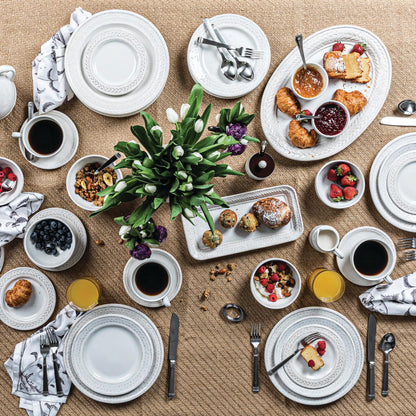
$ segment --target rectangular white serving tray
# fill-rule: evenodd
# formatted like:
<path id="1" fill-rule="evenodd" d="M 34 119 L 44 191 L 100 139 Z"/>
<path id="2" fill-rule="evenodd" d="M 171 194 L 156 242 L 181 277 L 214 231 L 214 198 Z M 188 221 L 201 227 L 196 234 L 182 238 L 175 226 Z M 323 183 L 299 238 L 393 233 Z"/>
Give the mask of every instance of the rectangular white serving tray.
<path id="1" fill-rule="evenodd" d="M 182 217 L 182 222 L 185 236 L 189 252 L 192 257 L 197 260 L 206 260 L 254 250 L 281 244 L 293 241 L 299 238 L 303 232 L 303 223 L 298 198 L 295 189 L 287 185 L 281 185 L 272 187 L 228 196 L 222 198 L 238 216 L 238 223 L 244 214 L 251 212 L 252 207 L 255 202 L 261 199 L 269 197 L 275 197 L 285 202 L 291 209 L 293 213 L 291 221 L 286 225 L 277 229 L 272 229 L 262 224 L 254 233 L 248 233 L 242 230 L 237 223 L 235 227 L 231 229 L 225 229 L 219 222 L 219 217 L 224 208 L 217 206 L 209 206 L 208 208 L 213 218 L 215 224 L 215 228 L 222 232 L 223 236 L 223 242 L 219 247 L 212 249 L 205 247 L 202 242 L 202 237 L 204 232 L 209 229 L 208 224 L 199 217 L 192 219 L 195 225 L 192 225 L 189 221 Z"/>

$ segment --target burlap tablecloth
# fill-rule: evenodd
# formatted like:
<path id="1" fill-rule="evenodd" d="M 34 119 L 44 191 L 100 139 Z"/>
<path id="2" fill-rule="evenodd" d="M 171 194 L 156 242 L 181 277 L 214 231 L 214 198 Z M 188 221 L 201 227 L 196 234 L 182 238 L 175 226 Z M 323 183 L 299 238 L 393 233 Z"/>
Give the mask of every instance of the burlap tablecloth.
<path id="1" fill-rule="evenodd" d="M 416 4 L 414 0 L 400 1 L 316 1 L 268 0 L 218 2 L 211 0 L 173 2 L 137 1 L 24 1 L 2 0 L 0 16 L 0 64 L 10 64 L 16 68 L 17 104 L 10 116 L 0 122 L 0 154 L 17 162 L 22 168 L 25 178 L 25 189 L 44 193 L 46 197 L 43 207 L 60 207 L 69 209 L 80 217 L 88 231 L 89 243 L 85 256 L 74 268 L 62 273 L 47 273 L 56 287 L 58 298 L 57 311 L 65 305 L 65 290 L 73 279 L 90 274 L 101 281 L 104 287 L 103 302 L 127 303 L 146 313 L 157 325 L 167 348 L 171 312 L 177 312 L 181 322 L 177 369 L 176 399 L 167 401 L 167 367 L 165 363 L 158 381 L 143 397 L 122 406 L 105 405 L 92 401 L 74 389 L 59 415 L 220 415 L 313 414 L 318 415 L 373 414 L 408 415 L 416 413 L 414 382 L 416 375 L 413 318 L 378 316 L 377 342 L 387 330 L 395 333 L 398 345 L 391 355 L 390 393 L 387 398 L 381 398 L 382 354 L 376 351 L 376 400 L 370 403 L 365 400 L 366 368 L 350 393 L 333 404 L 317 408 L 302 406 L 284 398 L 273 386 L 264 371 L 262 352 L 269 331 L 287 313 L 306 306 L 322 306 L 304 286 L 297 302 L 284 311 L 272 311 L 259 306 L 250 293 L 249 278 L 252 268 L 264 258 L 275 256 L 286 258 L 297 266 L 304 280 L 315 266 L 336 267 L 333 257 L 317 253 L 307 244 L 307 235 L 313 226 L 324 223 L 335 225 L 342 237 L 351 228 L 367 225 L 381 227 L 395 240 L 408 234 L 389 225 L 376 211 L 368 190 L 358 204 L 347 210 L 333 210 L 323 205 L 316 197 L 313 186 L 314 177 L 323 162 L 304 164 L 285 159 L 272 152 L 277 162 L 275 172 L 268 180 L 258 183 L 247 177 L 218 180 L 214 187 L 223 195 L 281 184 L 292 185 L 298 192 L 305 227 L 304 236 L 292 243 L 221 259 L 222 265 L 231 260 L 238 265 L 229 283 L 224 276 L 209 281 L 209 270 L 219 261 L 197 262 L 188 254 L 180 221 L 171 222 L 165 207 L 156 214 L 157 222 L 168 226 L 169 238 L 163 247 L 177 258 L 183 269 L 183 286 L 171 309 L 147 309 L 133 303 L 125 293 L 122 282 L 122 270 L 129 257 L 126 249 L 117 244 L 118 227 L 111 220 L 121 209 L 90 219 L 87 213 L 73 204 L 66 193 L 65 180 L 70 164 L 82 156 L 95 153 L 111 156 L 113 145 L 120 139 L 131 140 L 130 125 L 140 122 L 138 116 L 122 119 L 107 118 L 94 113 L 75 99 L 60 108 L 76 123 L 80 134 L 80 143 L 76 156 L 68 165 L 51 172 L 36 169 L 24 160 L 11 133 L 19 128 L 26 116 L 26 106 L 32 95 L 31 63 L 43 43 L 60 27 L 68 22 L 71 13 L 78 5 L 93 13 L 112 8 L 127 9 L 141 14 L 152 21 L 162 33 L 169 47 L 171 69 L 165 89 L 158 100 L 148 110 L 167 132 L 169 128 L 164 109 L 171 106 L 179 110 L 180 104 L 186 101 L 193 82 L 187 68 L 186 52 L 189 39 L 203 17 L 226 13 L 245 15 L 259 24 L 268 37 L 273 52 L 269 74 L 259 87 L 242 100 L 247 111 L 259 113 L 262 93 L 269 77 L 281 61 L 294 48 L 294 35 L 301 31 L 305 37 L 325 27 L 340 24 L 352 24 L 365 27 L 380 37 L 391 54 L 393 75 L 390 93 L 380 114 L 358 140 L 338 155 L 359 165 L 368 179 L 371 164 L 378 151 L 389 141 L 411 129 L 379 126 L 379 117 L 392 115 L 396 104 L 404 98 L 414 98 L 416 48 L 411 35 L 415 29 Z M 360 306 L 358 298 L 363 289 L 348 282 L 343 300 L 327 306 L 349 317 L 358 329 L 365 344 L 368 312 Z M 252 321 L 262 321 L 260 394 L 251 393 L 252 355 L 248 334 Z M 24 415 L 25 411 L 18 409 L 18 399 L 10 394 L 11 382 L 4 368 L 0 366 L 0 415 Z M 4 362 L 13 350 L 15 344 L 29 335 L 0 325 L 0 361 Z M 4 272 L 19 266 L 33 266 L 24 253 L 21 240 L 7 245 Z M 248 318 L 239 325 L 228 324 L 219 315 L 220 307 L 229 301 L 243 305 Z M 233 168 L 243 170 L 246 157 L 258 149 L 252 144 L 247 154 L 229 160 Z M 206 95 L 203 103 L 213 102 L 213 116 L 221 108 L 233 103 Z M 393 278 L 414 271 L 414 264 L 404 264 L 400 257 Z M 205 312 L 200 309 L 200 295 L 205 288 L 211 289 L 211 296 L 204 304 L 209 308 Z M 250 128 L 250 135 L 264 138 L 258 116 Z M 106 241 L 102 248 L 94 243 L 99 239 Z"/>

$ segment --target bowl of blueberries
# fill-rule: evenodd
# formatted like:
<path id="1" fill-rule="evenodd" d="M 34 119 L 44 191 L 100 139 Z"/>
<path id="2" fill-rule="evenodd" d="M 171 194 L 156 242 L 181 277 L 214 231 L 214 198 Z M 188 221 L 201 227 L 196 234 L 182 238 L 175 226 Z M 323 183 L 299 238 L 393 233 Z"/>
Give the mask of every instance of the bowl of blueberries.
<path id="1" fill-rule="evenodd" d="M 70 223 L 61 218 L 48 218 L 28 225 L 24 238 L 24 246 L 26 253 L 31 261 L 39 267 L 47 269 L 53 269 L 65 265 L 71 258 L 74 253 L 76 244 L 75 237 L 75 232 L 70 228 L 72 227 Z"/>

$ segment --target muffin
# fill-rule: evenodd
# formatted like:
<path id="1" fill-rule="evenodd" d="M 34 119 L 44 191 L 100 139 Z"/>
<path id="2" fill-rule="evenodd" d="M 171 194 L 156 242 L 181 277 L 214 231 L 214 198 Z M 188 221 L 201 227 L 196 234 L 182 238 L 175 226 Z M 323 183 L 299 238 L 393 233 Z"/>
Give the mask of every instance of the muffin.
<path id="1" fill-rule="evenodd" d="M 203 244 L 207 247 L 213 249 L 217 247 L 222 243 L 223 239 L 222 233 L 218 230 L 215 229 L 213 234 L 210 230 L 205 231 L 203 235 L 202 240 Z"/>
<path id="2" fill-rule="evenodd" d="M 268 227 L 273 229 L 281 227 L 289 223 L 292 218 L 293 213 L 289 206 L 284 202 L 279 199 L 273 197 L 269 197 L 258 201 L 253 205 L 253 210 L 254 214 L 259 221 Z"/>
<path id="3" fill-rule="evenodd" d="M 241 219 L 239 224 L 240 228 L 249 233 L 256 231 L 256 230 L 259 225 L 259 223 L 256 217 L 251 213 L 246 213 Z"/>
<path id="4" fill-rule="evenodd" d="M 222 211 L 219 217 L 220 223 L 223 227 L 228 229 L 232 228 L 236 225 L 237 221 L 237 216 L 235 212 L 229 209 L 225 209 L 227 210 Z"/>

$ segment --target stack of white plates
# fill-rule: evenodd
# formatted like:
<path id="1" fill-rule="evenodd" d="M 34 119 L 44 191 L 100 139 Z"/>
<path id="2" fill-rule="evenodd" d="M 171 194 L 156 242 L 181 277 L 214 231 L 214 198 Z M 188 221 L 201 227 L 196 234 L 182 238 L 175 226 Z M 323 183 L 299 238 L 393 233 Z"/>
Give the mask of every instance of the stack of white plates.
<path id="1" fill-rule="evenodd" d="M 125 305 L 113 304 L 108 304 L 96 308 L 82 316 L 73 324 L 66 337 L 63 351 L 66 370 L 72 382 L 85 395 L 100 402 L 116 404 L 130 401 L 144 394 L 156 381 L 162 368 L 164 353 L 162 340 L 159 331 L 153 323 L 147 316 L 135 309 Z"/>
<path id="2" fill-rule="evenodd" d="M 65 70 L 68 81 L 76 96 L 91 110 L 106 116 L 117 117 L 123 117 L 135 114 L 150 106 L 160 95 L 165 85 L 169 71 L 169 53 L 163 37 L 156 27 L 147 19 L 135 13 L 123 10 L 107 10 L 94 15 L 83 23 L 72 35 L 65 54 Z"/>
<path id="3" fill-rule="evenodd" d="M 264 350 L 265 364 L 266 370 L 270 369 L 287 357 L 298 348 L 299 343 L 305 336 L 318 331 L 326 342 L 326 351 L 323 357 L 324 366 L 317 371 L 313 371 L 299 354 L 270 377 L 276 388 L 286 397 L 299 403 L 307 405 L 321 405 L 330 403 L 342 397 L 351 390 L 358 380 L 362 370 L 364 358 L 364 349 L 359 333 L 353 324 L 345 317 L 339 313 L 326 308 L 316 307 L 309 307 L 294 311 L 277 323 L 270 333 Z"/>
<path id="4" fill-rule="evenodd" d="M 400 229 L 411 232 L 416 232 L 416 188 L 414 184 L 414 179 L 416 176 L 416 133 L 412 132 L 398 137 L 390 142 L 381 149 L 373 162 L 370 174 L 370 190 L 373 201 L 380 214 L 391 224 Z"/>

